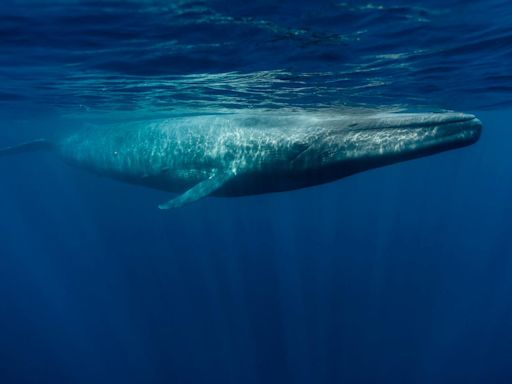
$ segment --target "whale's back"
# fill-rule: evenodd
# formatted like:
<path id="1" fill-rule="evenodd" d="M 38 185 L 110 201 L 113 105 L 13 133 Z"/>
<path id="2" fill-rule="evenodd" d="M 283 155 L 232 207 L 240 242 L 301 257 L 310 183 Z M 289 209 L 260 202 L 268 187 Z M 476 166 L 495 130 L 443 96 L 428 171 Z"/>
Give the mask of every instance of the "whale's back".
<path id="1" fill-rule="evenodd" d="M 98 173 L 124 180 L 171 191 L 180 192 L 214 175 L 228 170 L 235 174 L 243 174 L 249 172 L 263 172 L 267 169 L 275 170 L 289 166 L 291 160 L 308 145 L 306 137 L 284 131 L 277 120 L 267 121 L 268 126 L 263 125 L 261 121 L 246 119 L 242 120 L 223 116 L 195 116 L 197 117 L 177 118 L 140 123 L 119 124 L 100 127 L 93 127 L 77 131 L 59 140 L 57 144 L 58 151 L 65 160 L 73 165 Z"/>

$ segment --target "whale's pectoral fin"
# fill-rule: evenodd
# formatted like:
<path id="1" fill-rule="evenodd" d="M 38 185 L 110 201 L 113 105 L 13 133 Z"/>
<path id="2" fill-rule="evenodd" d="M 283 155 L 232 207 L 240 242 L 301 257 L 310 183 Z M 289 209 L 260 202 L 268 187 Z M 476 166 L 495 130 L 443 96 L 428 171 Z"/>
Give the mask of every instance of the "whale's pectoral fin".
<path id="1" fill-rule="evenodd" d="M 236 175 L 230 171 L 225 173 L 214 175 L 207 179 L 197 184 L 193 187 L 177 197 L 165 203 L 159 205 L 159 209 L 167 209 L 180 207 L 186 204 L 196 201 L 209 195 L 224 185 L 229 180 Z"/>

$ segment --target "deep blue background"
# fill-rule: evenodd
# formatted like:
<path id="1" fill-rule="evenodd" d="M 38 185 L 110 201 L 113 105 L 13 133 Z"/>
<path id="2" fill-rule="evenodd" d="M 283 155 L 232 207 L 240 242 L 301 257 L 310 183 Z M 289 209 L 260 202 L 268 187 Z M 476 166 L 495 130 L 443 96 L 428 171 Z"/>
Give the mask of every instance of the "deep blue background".
<path id="1" fill-rule="evenodd" d="M 268 3 L 185 2 L 179 3 L 49 2 L 43 7 L 31 2 L 7 1 L 1 6 L 0 31 L 1 120 L 0 143 L 6 144 L 57 133 L 83 121 L 128 119 L 193 109 L 224 110 L 228 108 L 337 107 L 355 104 L 404 108 L 450 108 L 476 113 L 486 126 L 480 142 L 471 147 L 367 172 L 324 186 L 287 193 L 232 199 L 210 198 L 168 213 L 155 209 L 169 194 L 126 185 L 69 168 L 48 152 L 0 159 L 0 383 L 512 383 L 512 181 L 510 88 L 511 6 L 501 1 L 473 2 L 390 2 L 382 6 L 357 3 L 345 7 L 329 1 Z"/>

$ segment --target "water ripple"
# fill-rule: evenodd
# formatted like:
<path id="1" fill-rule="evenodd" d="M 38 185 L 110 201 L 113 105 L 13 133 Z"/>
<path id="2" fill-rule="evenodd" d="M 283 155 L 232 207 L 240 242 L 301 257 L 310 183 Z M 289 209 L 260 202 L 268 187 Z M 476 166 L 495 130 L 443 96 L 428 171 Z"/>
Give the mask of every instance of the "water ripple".
<path id="1" fill-rule="evenodd" d="M 471 110 L 509 106 L 512 80 L 512 6 L 503 0 L 463 2 L 458 0 L 430 0 L 417 5 L 412 1 L 363 2 L 310 1 L 258 1 L 250 3 L 202 0 L 165 2 L 161 1 L 89 1 L 74 3 L 61 0 L 46 2 L 5 0 L 0 10 L 0 71 L 2 108 L 10 108 L 15 104 L 43 106 L 59 112 L 88 111 L 172 111 L 184 109 L 263 108 L 302 107 L 310 108 L 365 105 L 402 105 Z"/>

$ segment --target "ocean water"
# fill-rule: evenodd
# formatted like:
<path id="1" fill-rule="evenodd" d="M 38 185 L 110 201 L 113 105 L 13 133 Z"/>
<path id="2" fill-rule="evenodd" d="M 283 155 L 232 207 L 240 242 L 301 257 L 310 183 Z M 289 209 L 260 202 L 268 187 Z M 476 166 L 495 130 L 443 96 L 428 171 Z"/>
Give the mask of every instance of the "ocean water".
<path id="1" fill-rule="evenodd" d="M 281 109 L 301 113 L 325 109 L 345 113 L 362 108 L 398 111 L 454 110 L 477 114 L 485 126 L 480 142 L 470 147 L 366 172 L 326 185 L 292 192 L 231 199 L 208 198 L 174 211 L 159 211 L 156 205 L 169 199 L 168 193 L 127 185 L 68 167 L 48 152 L 0 158 L 0 383 L 486 383 L 512 383 L 512 130 L 512 3 L 503 0 L 471 1 L 448 0 L 351 2 L 335 1 L 70 1 L 3 0 L 0 5 L 0 147 L 92 124 L 188 114 Z"/>

